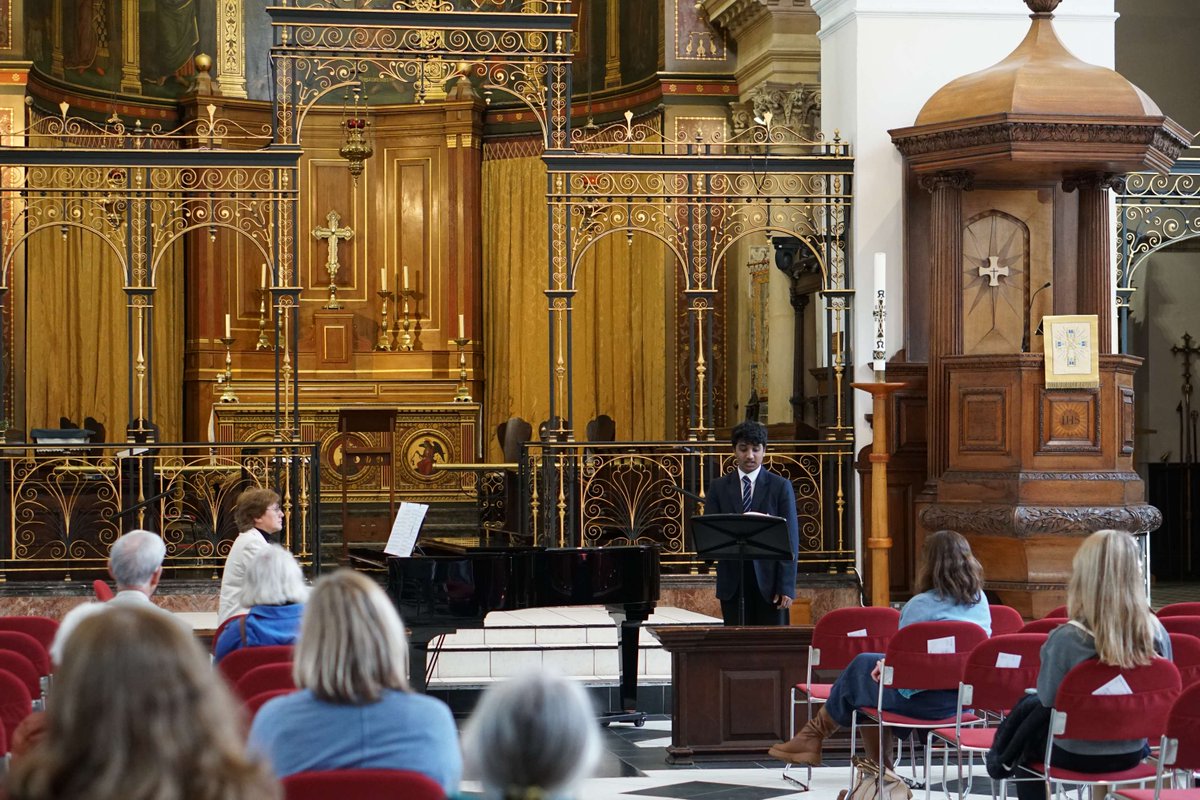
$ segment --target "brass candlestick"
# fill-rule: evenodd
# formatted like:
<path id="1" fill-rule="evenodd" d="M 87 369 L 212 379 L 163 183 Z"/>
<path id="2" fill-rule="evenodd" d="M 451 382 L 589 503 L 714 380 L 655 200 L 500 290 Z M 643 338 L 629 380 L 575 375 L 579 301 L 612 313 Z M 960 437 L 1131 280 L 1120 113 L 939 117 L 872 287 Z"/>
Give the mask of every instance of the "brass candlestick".
<path id="1" fill-rule="evenodd" d="M 472 399 L 467 381 L 468 374 L 466 364 L 465 347 L 471 340 L 466 337 L 458 337 L 451 340 L 458 346 L 459 356 L 459 382 L 453 402 L 471 402 Z"/>
<path id="2" fill-rule="evenodd" d="M 391 292 L 387 290 L 378 290 L 377 293 L 380 297 L 382 302 L 381 317 L 381 321 L 378 339 L 374 347 L 375 351 L 392 351 L 391 334 L 388 322 L 388 305 L 389 301 L 392 296 Z"/>
<path id="3" fill-rule="evenodd" d="M 266 311 L 269 292 L 267 288 L 261 289 L 260 310 L 259 329 L 258 338 L 255 347 L 256 350 L 272 350 L 275 349 L 266 333 L 266 322 L 267 316 Z"/>
<path id="4" fill-rule="evenodd" d="M 410 331 L 412 322 L 410 318 L 409 301 L 410 297 L 414 294 L 412 290 L 405 288 L 400 291 L 400 295 L 403 299 L 402 306 L 402 330 L 398 337 L 398 342 L 395 349 L 401 351 L 408 352 L 413 350 L 414 339 Z"/>
<path id="5" fill-rule="evenodd" d="M 239 401 L 233 389 L 232 384 L 233 374 L 232 370 L 231 347 L 235 340 L 233 337 L 223 337 L 219 339 L 223 344 L 225 348 L 225 371 L 217 376 L 217 382 L 224 384 L 224 390 L 218 401 L 222 403 L 235 403 Z"/>

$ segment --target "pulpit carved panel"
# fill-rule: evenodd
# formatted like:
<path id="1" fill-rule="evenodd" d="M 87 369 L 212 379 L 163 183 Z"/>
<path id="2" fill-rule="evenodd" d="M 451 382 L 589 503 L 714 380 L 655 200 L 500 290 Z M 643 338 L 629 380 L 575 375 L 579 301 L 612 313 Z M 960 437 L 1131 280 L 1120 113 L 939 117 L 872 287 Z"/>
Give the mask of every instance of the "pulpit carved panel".
<path id="1" fill-rule="evenodd" d="M 1077 391 L 1049 390 L 1042 388 L 1040 392 L 1038 430 L 1040 455 L 1060 453 L 1101 453 L 1101 425 L 1098 390 L 1081 390 Z"/>
<path id="2" fill-rule="evenodd" d="M 960 407 L 959 412 L 961 419 L 959 451 L 965 453 L 1010 453 L 1011 447 L 1007 423 L 1008 407 L 1008 391 L 1002 387 L 963 391 L 960 395 Z"/>

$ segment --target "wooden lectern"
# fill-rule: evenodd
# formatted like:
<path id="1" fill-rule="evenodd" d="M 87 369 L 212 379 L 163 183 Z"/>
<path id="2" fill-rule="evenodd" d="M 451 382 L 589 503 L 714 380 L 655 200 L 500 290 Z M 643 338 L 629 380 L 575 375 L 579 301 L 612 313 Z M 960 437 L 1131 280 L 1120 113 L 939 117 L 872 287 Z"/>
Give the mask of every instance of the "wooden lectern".
<path id="1" fill-rule="evenodd" d="M 346 408 L 339 411 L 338 430 L 343 442 L 343 463 L 341 487 L 342 558 L 344 564 L 348 558 L 348 544 L 351 533 L 359 527 L 350 522 L 348 499 L 348 476 L 359 469 L 374 466 L 379 468 L 388 490 L 389 512 L 386 524 L 382 528 L 382 540 L 385 541 L 392 521 L 395 517 L 394 436 L 397 414 L 396 409 L 364 409 Z M 380 441 L 377 447 L 364 447 L 352 445 L 351 433 L 380 433 Z M 370 533 L 371 524 L 364 528 Z"/>

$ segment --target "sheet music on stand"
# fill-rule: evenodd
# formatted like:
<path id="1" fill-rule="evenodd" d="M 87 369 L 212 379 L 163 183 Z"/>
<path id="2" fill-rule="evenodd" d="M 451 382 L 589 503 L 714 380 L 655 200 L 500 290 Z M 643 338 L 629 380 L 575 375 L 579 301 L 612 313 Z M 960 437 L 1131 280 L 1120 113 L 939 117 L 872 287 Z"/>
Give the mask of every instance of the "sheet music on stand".
<path id="1" fill-rule="evenodd" d="M 389 538 L 384 550 L 385 554 L 406 558 L 411 556 L 416 542 L 417 537 L 429 506 L 421 503 L 401 502 L 390 532 Z"/>

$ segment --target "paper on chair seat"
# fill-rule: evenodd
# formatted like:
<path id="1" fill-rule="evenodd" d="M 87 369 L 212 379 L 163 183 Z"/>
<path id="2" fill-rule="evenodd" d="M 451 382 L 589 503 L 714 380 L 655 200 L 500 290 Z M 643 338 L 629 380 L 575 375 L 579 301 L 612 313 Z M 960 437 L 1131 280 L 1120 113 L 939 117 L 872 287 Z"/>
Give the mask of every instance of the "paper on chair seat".
<path id="1" fill-rule="evenodd" d="M 951 654 L 955 652 L 955 636 L 945 637 L 927 640 L 927 654 Z"/>
<path id="2" fill-rule="evenodd" d="M 1129 695 L 1134 693 L 1122 675 L 1117 675 L 1116 677 L 1094 690 L 1091 695 Z"/>
<path id="3" fill-rule="evenodd" d="M 857 630 L 849 631 L 844 635 L 847 637 L 858 637 L 860 638 L 868 636 L 868 631 L 865 629 L 859 629 Z"/>
<path id="4" fill-rule="evenodd" d="M 1001 652 L 997 654 L 996 668 L 1003 668 L 1014 669 L 1020 667 L 1022 658 L 1020 654 L 1016 654 Z"/>

